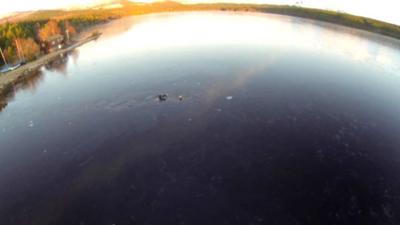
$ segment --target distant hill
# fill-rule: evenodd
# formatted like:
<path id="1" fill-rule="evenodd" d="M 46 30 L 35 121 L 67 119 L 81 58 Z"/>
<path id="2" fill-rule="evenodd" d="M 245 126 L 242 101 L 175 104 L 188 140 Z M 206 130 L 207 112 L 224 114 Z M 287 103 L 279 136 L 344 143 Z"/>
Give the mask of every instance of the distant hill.
<path id="1" fill-rule="evenodd" d="M 61 20 L 79 17 L 100 17 L 109 16 L 113 18 L 139 14 L 143 14 L 153 12 L 159 12 L 173 10 L 177 10 L 187 8 L 194 8 L 187 5 L 181 4 L 176 2 L 168 1 L 162 2 L 148 3 L 144 3 L 132 2 L 128 0 L 114 0 L 109 2 L 106 4 L 102 4 L 89 7 L 82 7 L 78 8 L 46 10 L 42 10 L 23 12 L 17 12 L 0 19 L 0 24 L 7 22 L 13 23 L 30 21 L 40 21 L 53 19 L 57 20 Z"/>
<path id="2" fill-rule="evenodd" d="M 33 11 L 28 11 L 24 12 L 17 12 L 11 13 L 0 18 L 0 24 L 2 24 L 8 21 L 9 22 L 17 22 L 26 19 L 30 15 L 35 12 Z"/>

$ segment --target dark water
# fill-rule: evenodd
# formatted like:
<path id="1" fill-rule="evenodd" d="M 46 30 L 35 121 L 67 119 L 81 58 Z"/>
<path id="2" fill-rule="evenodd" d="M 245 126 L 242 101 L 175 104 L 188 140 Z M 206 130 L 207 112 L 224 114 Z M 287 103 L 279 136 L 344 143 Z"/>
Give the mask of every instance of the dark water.
<path id="1" fill-rule="evenodd" d="M 186 13 L 144 16 L 112 23 L 100 40 L 86 45 L 40 71 L 4 98 L 0 115 L 0 224 L 14 225 L 63 225 L 186 224 L 190 225 L 221 224 L 333 224 L 400 224 L 400 210 L 400 53 L 399 42 L 379 36 L 337 26 L 288 17 L 257 14 Z M 159 102 L 156 95 L 168 93 L 167 101 Z"/>

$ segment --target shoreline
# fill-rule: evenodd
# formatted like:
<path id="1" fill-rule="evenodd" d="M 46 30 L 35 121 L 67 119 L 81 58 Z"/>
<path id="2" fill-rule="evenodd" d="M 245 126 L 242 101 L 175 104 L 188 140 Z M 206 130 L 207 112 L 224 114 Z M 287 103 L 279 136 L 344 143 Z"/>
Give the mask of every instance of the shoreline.
<path id="1" fill-rule="evenodd" d="M 78 37 L 78 41 L 70 46 L 66 48 L 60 50 L 43 56 L 20 67 L 14 70 L 0 75 L 0 96 L 4 94 L 13 89 L 13 86 L 17 84 L 30 76 L 34 70 L 35 71 L 42 66 L 54 60 L 59 57 L 59 55 L 67 53 L 91 41 L 98 39 L 102 34 L 96 35 L 88 35 L 88 31 L 84 31 Z"/>

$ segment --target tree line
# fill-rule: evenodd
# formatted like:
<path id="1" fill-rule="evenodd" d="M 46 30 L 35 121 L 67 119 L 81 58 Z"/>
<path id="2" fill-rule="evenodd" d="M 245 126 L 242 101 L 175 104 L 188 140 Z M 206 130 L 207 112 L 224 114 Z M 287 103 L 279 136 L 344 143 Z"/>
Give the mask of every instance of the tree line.
<path id="1" fill-rule="evenodd" d="M 87 27 L 103 21 L 93 18 L 70 18 L 72 19 L 60 20 L 27 21 L 22 22 L 12 23 L 7 22 L 3 24 L 0 24 L 0 47 L 2 50 L 6 59 L 7 63 L 14 63 L 22 58 L 28 61 L 34 60 L 42 54 L 43 54 L 44 50 L 41 46 L 49 37 L 56 35 L 66 35 L 67 31 L 70 37 L 73 37 L 77 32 L 77 30 L 82 30 Z M 5 64 L 4 60 L 0 56 L 0 66 Z"/>

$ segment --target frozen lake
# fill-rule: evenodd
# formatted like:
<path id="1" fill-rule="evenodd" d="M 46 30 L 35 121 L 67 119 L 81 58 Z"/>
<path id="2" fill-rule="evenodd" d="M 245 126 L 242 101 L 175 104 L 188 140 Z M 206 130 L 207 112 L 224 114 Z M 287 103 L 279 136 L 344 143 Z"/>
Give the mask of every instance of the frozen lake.
<path id="1" fill-rule="evenodd" d="M 141 16 L 115 21 L 108 25 L 100 39 L 85 45 L 39 72 L 3 100 L 4 105 L 0 114 L 0 223 L 10 225 L 63 225 L 188 224 L 192 225 L 253 224 L 368 224 L 375 225 L 400 223 L 400 42 L 374 34 L 334 25 L 292 17 L 252 13 L 192 12 Z M 159 94 L 168 94 L 166 101 L 158 101 Z"/>

